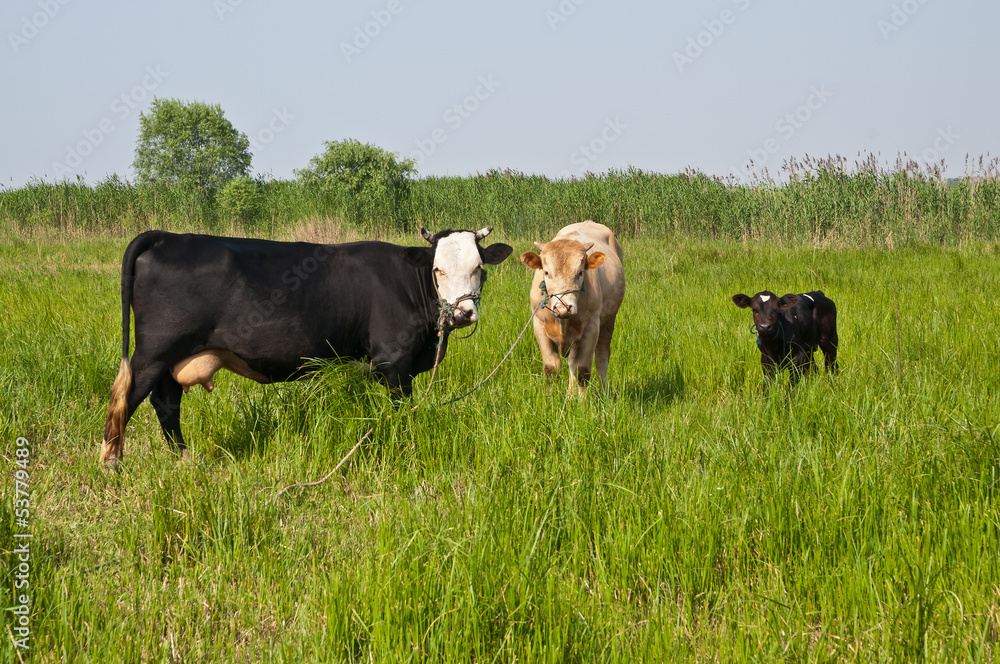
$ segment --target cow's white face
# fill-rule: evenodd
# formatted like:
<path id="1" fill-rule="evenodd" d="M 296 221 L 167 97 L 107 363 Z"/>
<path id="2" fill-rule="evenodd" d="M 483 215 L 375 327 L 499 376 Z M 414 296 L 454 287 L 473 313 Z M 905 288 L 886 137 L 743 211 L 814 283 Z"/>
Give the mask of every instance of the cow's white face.
<path id="1" fill-rule="evenodd" d="M 477 241 L 489 233 L 488 228 L 475 233 L 468 231 L 455 232 L 440 239 L 437 244 L 433 262 L 433 273 L 438 296 L 453 307 L 453 327 L 464 327 L 479 321 L 476 303 L 486 276 Z"/>
<path id="2" fill-rule="evenodd" d="M 487 227 L 475 232 L 469 231 L 442 231 L 434 235 L 422 227 L 421 236 L 432 245 L 432 249 L 412 247 L 403 248 L 403 258 L 420 269 L 430 268 L 436 295 L 450 317 L 447 326 L 453 328 L 465 327 L 477 322 L 479 318 L 477 304 L 486 276 L 483 264 L 498 265 L 512 253 L 513 249 L 509 244 L 497 243 L 482 248 L 477 244 L 491 232 L 492 227 Z"/>

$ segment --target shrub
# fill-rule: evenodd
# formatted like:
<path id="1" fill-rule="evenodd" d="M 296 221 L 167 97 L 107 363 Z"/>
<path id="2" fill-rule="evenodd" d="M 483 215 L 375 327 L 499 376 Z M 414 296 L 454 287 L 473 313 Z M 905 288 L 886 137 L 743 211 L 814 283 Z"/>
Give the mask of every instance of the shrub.
<path id="1" fill-rule="evenodd" d="M 333 206 L 344 211 L 352 222 L 359 223 L 365 220 L 379 222 L 387 221 L 401 229 L 408 218 L 408 204 L 416 165 L 411 159 L 399 160 L 397 154 L 386 151 L 372 144 L 363 144 L 353 139 L 325 143 L 325 151 L 311 159 L 307 168 L 295 171 L 300 180 L 309 188 L 317 190 L 325 197 L 331 200 Z"/>
<path id="2" fill-rule="evenodd" d="M 218 207 L 221 217 L 230 221 L 245 224 L 249 224 L 258 219 L 262 210 L 263 198 L 261 188 L 261 183 L 249 177 L 243 176 L 234 179 L 224 186 L 218 198 Z"/>

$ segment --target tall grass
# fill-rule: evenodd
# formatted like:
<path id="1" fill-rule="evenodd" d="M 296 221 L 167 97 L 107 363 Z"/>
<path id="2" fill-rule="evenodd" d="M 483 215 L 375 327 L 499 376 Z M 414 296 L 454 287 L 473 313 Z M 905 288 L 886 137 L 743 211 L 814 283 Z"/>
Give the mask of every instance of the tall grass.
<path id="1" fill-rule="evenodd" d="M 0 342 L 0 436 L 8 453 L 17 435 L 31 440 L 33 661 L 270 661 L 995 661 L 998 657 L 1000 568 L 995 549 L 1000 530 L 1000 356 L 993 336 L 1000 314 L 992 302 L 1000 284 L 996 242 L 965 243 L 962 247 L 858 248 L 633 238 L 624 243 L 629 287 L 613 341 L 609 387 L 580 401 L 564 399 L 566 375 L 546 394 L 537 348 L 527 338 L 493 380 L 461 403 L 441 406 L 494 368 L 528 317 L 529 272 L 512 259 L 493 269 L 483 299 L 486 314 L 475 337 L 451 345 L 424 407 L 393 409 L 385 393 L 348 367 L 329 369 L 314 381 L 262 387 L 223 371 L 211 395 L 196 387 L 184 398 L 182 418 L 193 461 L 184 466 L 170 455 L 148 403 L 133 418 L 121 471 L 108 477 L 97 466 L 98 445 L 120 342 L 117 263 L 126 240 L 0 244 L 0 304 L 6 327 Z M 779 292 L 821 288 L 838 303 L 841 374 L 812 376 L 791 390 L 785 377 L 766 391 L 747 315 L 729 302 L 731 294 L 766 288 Z M 0 482 L 0 602 L 11 607 L 13 482 Z M 337 478 L 272 499 L 282 487 L 323 476 L 370 426 L 376 431 Z M 3 639 L 0 658 L 16 662 L 10 639 Z"/>
<path id="2" fill-rule="evenodd" d="M 35 232 L 55 231 L 67 234 L 114 235 L 130 235 L 154 228 L 207 232 L 225 230 L 229 221 L 214 198 L 205 191 L 187 189 L 167 183 L 151 183 L 135 184 L 113 176 L 91 187 L 82 181 L 51 183 L 35 181 L 19 189 L 0 191 L 0 222 L 6 232 L 19 236 L 29 236 Z M 274 231 L 288 221 L 330 215 L 334 209 L 294 182 L 272 181 L 263 184 L 262 205 L 256 215 L 246 226 L 246 230 Z"/>
<path id="3" fill-rule="evenodd" d="M 568 222 L 590 219 L 609 225 L 626 237 L 661 236 L 666 233 L 698 239 L 770 239 L 891 246 L 917 243 L 956 244 L 1000 235 L 1000 174 L 997 161 L 967 163 L 964 178 L 943 179 L 941 167 L 929 168 L 901 159 L 891 168 L 870 155 L 850 163 L 844 158 L 790 160 L 775 180 L 765 173 L 746 183 L 689 170 L 672 176 L 631 169 L 567 180 L 495 170 L 469 177 L 425 178 L 415 181 L 407 201 L 361 202 L 345 191 L 313 189 L 299 181 L 260 181 L 252 216 L 234 216 L 210 195 L 161 184 L 133 185 L 114 177 L 92 187 L 80 182 L 51 184 L 36 182 L 18 190 L 0 191 L 0 230 L 20 236 L 46 231 L 129 235 L 151 228 L 274 235 L 313 219 L 331 217 L 371 233 L 393 233 L 423 225 L 430 228 L 498 226 L 517 236 L 549 234 Z"/>

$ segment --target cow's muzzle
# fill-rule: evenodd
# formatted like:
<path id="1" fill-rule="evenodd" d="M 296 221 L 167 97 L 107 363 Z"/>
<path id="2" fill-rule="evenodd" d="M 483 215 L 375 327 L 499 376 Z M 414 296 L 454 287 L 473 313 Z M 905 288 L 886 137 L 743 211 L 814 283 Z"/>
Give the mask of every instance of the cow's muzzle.
<path id="1" fill-rule="evenodd" d="M 453 328 L 461 328 L 472 324 L 478 321 L 478 315 L 475 308 L 468 308 L 456 307 L 452 309 L 451 320 L 451 324 Z"/>
<path id="2" fill-rule="evenodd" d="M 478 313 L 481 296 L 481 291 L 478 290 L 462 296 L 452 302 L 443 299 L 439 299 L 439 307 L 442 313 L 444 320 L 444 324 L 449 328 L 463 328 L 478 322 Z M 471 307 L 464 307 L 459 305 L 467 301 L 471 301 Z"/>
<path id="3" fill-rule="evenodd" d="M 555 317 L 560 319 L 570 317 L 576 313 L 576 308 L 574 304 L 564 302 L 560 299 L 557 303 L 551 306 L 550 310 Z"/>
<path id="4" fill-rule="evenodd" d="M 760 335 L 770 337 L 773 333 L 776 327 L 772 324 L 757 324 L 756 327 L 757 331 Z"/>
<path id="5" fill-rule="evenodd" d="M 543 297 L 542 306 L 553 314 L 553 316 L 560 319 L 569 317 L 573 315 L 577 312 L 577 304 L 575 298 L 568 298 L 564 301 L 563 297 L 584 292 L 583 284 L 579 289 L 568 290 L 556 293 L 548 293 L 545 281 L 541 281 L 539 285 L 540 291 Z"/>

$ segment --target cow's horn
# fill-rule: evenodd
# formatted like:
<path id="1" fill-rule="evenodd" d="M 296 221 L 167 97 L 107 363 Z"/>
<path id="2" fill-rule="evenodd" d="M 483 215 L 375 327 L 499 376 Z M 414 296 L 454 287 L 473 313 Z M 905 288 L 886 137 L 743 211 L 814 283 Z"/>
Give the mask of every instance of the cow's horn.
<path id="1" fill-rule="evenodd" d="M 477 241 L 484 239 L 493 229 L 493 226 L 488 226 L 476 232 L 475 236 Z"/>
<path id="2" fill-rule="evenodd" d="M 423 238 L 431 243 L 433 235 L 425 227 L 421 226 L 420 231 Z"/>

